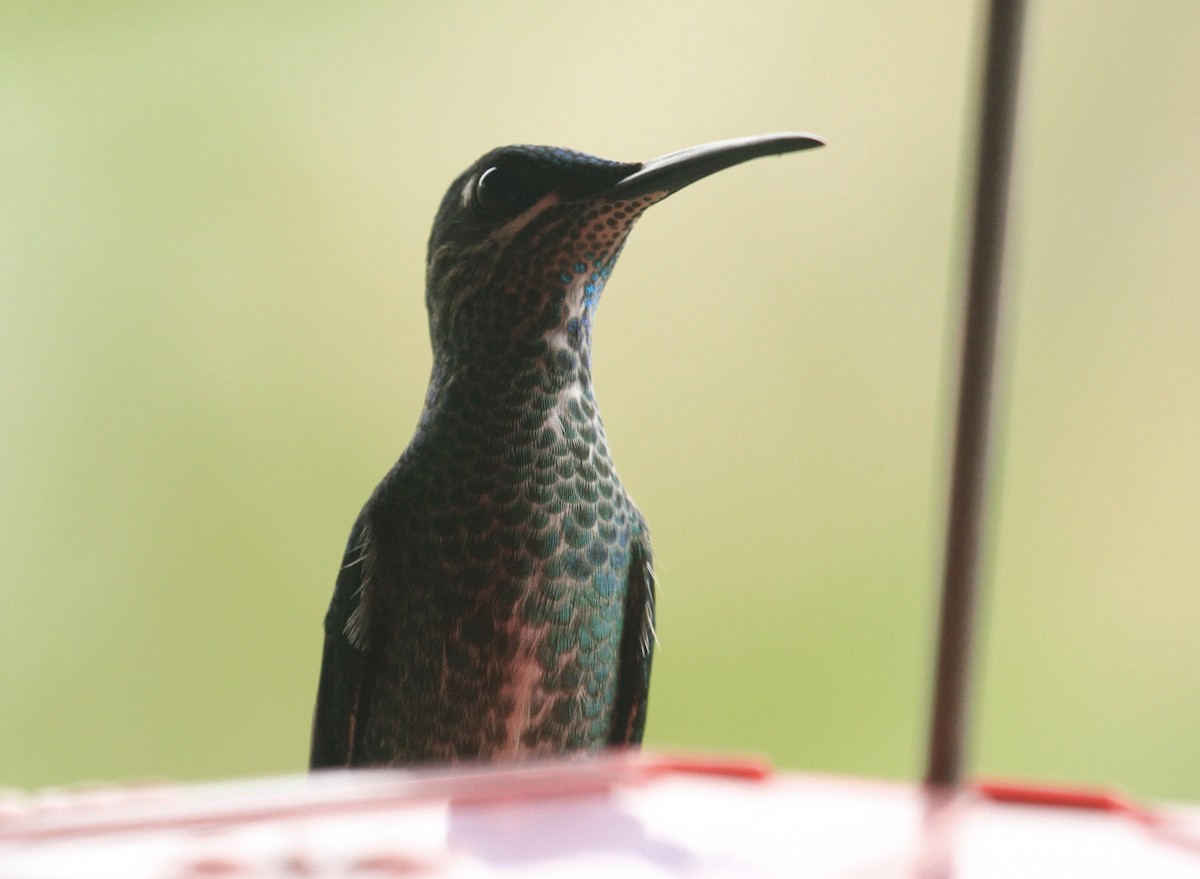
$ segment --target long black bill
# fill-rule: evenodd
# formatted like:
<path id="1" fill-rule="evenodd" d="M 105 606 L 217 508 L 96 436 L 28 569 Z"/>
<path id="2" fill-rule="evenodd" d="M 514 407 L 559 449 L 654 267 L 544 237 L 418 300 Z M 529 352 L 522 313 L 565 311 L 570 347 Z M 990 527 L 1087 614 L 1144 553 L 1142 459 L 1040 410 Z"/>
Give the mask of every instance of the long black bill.
<path id="1" fill-rule="evenodd" d="M 617 182 L 605 195 L 610 197 L 631 198 L 654 192 L 674 192 L 713 173 L 755 158 L 792 152 L 824 146 L 823 141 L 811 135 L 798 133 L 776 133 L 714 142 L 688 148 L 642 163 L 638 170 Z"/>

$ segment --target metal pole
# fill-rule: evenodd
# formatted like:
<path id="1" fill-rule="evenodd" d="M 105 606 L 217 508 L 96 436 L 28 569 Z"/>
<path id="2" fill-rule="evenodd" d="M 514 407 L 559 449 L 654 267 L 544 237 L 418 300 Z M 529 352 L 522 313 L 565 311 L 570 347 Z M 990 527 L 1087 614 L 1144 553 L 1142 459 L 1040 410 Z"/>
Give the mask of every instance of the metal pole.
<path id="1" fill-rule="evenodd" d="M 999 316 L 1004 243 L 1017 94 L 1024 0 L 991 0 L 981 98 L 972 235 L 965 301 L 953 467 L 944 562 L 940 622 L 926 779 L 926 784 L 943 788 L 957 788 L 962 782 L 982 536 L 989 460 L 988 449 L 996 336 Z"/>

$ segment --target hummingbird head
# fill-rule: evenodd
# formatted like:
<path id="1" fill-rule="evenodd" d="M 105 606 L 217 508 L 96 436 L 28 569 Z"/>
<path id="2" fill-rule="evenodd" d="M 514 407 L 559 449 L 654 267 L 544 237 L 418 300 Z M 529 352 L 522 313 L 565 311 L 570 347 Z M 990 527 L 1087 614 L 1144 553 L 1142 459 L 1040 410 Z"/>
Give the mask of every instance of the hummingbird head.
<path id="1" fill-rule="evenodd" d="M 822 142 L 805 134 L 777 134 L 720 142 L 692 148 L 643 163 L 620 163 L 565 149 L 541 146 L 509 146 L 491 150 L 451 183 L 437 214 L 429 242 L 426 295 L 435 360 L 452 371 L 455 364 L 484 364 L 490 368 L 540 357 L 588 370 L 591 325 L 596 306 L 631 227 L 647 207 L 700 178 L 751 158 L 820 146 Z"/>

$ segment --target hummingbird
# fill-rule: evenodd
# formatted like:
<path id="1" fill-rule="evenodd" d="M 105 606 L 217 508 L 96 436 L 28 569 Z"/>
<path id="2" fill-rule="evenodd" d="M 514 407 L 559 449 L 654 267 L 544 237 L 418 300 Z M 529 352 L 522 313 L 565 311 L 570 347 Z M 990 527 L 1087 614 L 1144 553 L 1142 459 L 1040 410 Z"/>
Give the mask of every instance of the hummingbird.
<path id="1" fill-rule="evenodd" d="M 408 448 L 368 498 L 351 531 L 324 625 L 324 647 L 312 733 L 311 768 L 499 761 L 641 744 L 655 640 L 655 578 L 648 526 L 617 477 L 593 390 L 590 343 L 597 304 L 634 223 L 647 208 L 702 177 L 754 158 L 820 147 L 823 141 L 806 134 L 782 133 L 709 143 L 640 163 L 615 162 L 561 147 L 518 145 L 490 150 L 452 182 L 437 211 L 426 255 L 426 298 L 433 363 L 423 408 Z"/>

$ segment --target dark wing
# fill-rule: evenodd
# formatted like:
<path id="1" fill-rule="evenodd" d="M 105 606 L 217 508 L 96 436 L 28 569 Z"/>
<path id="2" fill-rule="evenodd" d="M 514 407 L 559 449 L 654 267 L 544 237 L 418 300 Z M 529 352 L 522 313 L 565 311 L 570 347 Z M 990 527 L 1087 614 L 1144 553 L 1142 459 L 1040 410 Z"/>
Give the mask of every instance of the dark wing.
<path id="1" fill-rule="evenodd" d="M 636 533 L 632 546 L 617 682 L 617 693 L 609 741 L 609 745 L 636 745 L 641 743 L 645 725 L 651 667 L 655 642 L 655 585 L 649 537 L 643 525 Z"/>
<path id="2" fill-rule="evenodd" d="M 312 733 L 310 769 L 353 765 L 356 737 L 365 727 L 364 709 L 368 703 L 364 689 L 367 649 L 364 604 L 371 566 L 370 530 L 365 511 L 359 517 L 351 533 L 330 606 L 324 621 L 324 649 Z"/>

